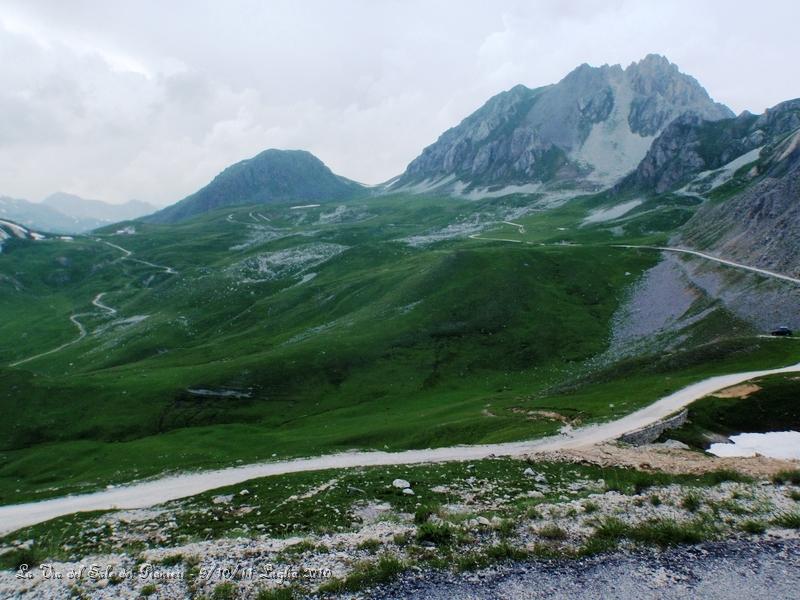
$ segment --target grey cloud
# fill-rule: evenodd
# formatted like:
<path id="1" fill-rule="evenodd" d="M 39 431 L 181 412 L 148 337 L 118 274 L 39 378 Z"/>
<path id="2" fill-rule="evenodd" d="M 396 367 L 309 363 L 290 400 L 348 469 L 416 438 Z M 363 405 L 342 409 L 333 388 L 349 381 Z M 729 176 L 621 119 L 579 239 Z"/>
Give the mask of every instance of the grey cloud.
<path id="1" fill-rule="evenodd" d="M 796 79 L 788 76 L 785 66 L 800 48 L 794 29 L 800 10 L 794 2 L 764 2 L 757 12 L 769 19 L 769 27 L 754 27 L 750 4 L 677 0 L 659 4 L 632 0 L 567 2 L 389 1 L 350 0 L 305 2 L 238 0 L 215 2 L 142 0 L 128 3 L 6 0 L 0 13 L 0 193 L 37 199 L 59 189 L 115 201 L 136 197 L 157 203 L 172 202 L 197 189 L 227 165 L 269 147 L 305 148 L 315 153 L 337 172 L 371 184 L 398 174 L 420 150 L 494 94 L 519 82 L 533 87 L 557 81 L 578 64 L 628 63 L 650 52 L 663 53 L 706 86 L 712 96 L 736 109 L 759 110 L 800 93 Z"/>

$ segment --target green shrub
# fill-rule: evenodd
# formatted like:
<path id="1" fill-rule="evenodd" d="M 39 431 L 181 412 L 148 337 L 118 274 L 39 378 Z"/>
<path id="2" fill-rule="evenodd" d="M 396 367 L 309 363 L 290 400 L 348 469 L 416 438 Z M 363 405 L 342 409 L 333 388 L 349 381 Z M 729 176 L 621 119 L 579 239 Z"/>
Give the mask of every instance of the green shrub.
<path id="1" fill-rule="evenodd" d="M 734 482 L 751 482 L 753 478 L 742 474 L 732 469 L 721 469 L 707 473 L 706 478 L 713 484 L 718 484 L 731 481 Z"/>
<path id="2" fill-rule="evenodd" d="M 515 522 L 511 519 L 503 519 L 497 528 L 498 533 L 501 538 L 507 538 L 511 536 L 514 532 L 516 528 Z"/>
<path id="3" fill-rule="evenodd" d="M 31 548 L 16 548 L 0 556 L 0 568 L 17 570 L 23 565 L 27 565 L 31 569 L 39 564 L 46 558 L 40 548 L 34 544 Z"/>
<path id="4" fill-rule="evenodd" d="M 681 502 L 681 506 L 685 509 L 691 512 L 695 512 L 702 506 L 702 501 L 699 496 L 693 493 L 685 495 Z"/>
<path id="5" fill-rule="evenodd" d="M 710 538 L 713 530 L 701 521 L 697 521 L 689 523 L 680 523 L 666 519 L 657 521 L 638 525 L 630 528 L 627 534 L 628 538 L 634 541 L 664 547 L 681 544 L 696 544 Z"/>
<path id="6" fill-rule="evenodd" d="M 594 536 L 595 541 L 594 548 L 601 548 L 610 542 L 625 538 L 636 542 L 665 547 L 680 544 L 699 543 L 713 536 L 715 529 L 700 519 L 689 523 L 680 523 L 667 519 L 656 520 L 636 525 L 629 525 L 616 518 L 608 518 L 596 528 Z"/>
<path id="7" fill-rule="evenodd" d="M 800 485 L 800 470 L 786 470 L 775 474 L 772 479 L 773 483 L 778 484 L 784 484 L 789 483 L 793 485 Z"/>
<path id="8" fill-rule="evenodd" d="M 761 534 L 766 531 L 766 527 L 764 523 L 759 521 L 751 520 L 747 520 L 742 523 L 741 526 L 742 531 L 752 534 Z"/>
<path id="9" fill-rule="evenodd" d="M 219 584 L 215 587 L 211 596 L 212 600 L 235 600 L 237 597 L 237 587 L 231 582 L 224 582 Z"/>
<path id="10" fill-rule="evenodd" d="M 627 525 L 619 519 L 614 517 L 609 517 L 600 523 L 595 529 L 594 536 L 600 539 L 611 540 L 616 540 L 625 537 L 629 529 L 628 525 Z"/>
<path id="11" fill-rule="evenodd" d="M 376 539 L 367 539 L 358 544 L 357 549 L 362 550 L 370 551 L 374 552 L 376 550 L 381 547 L 381 542 Z"/>
<path id="12" fill-rule="evenodd" d="M 423 524 L 418 527 L 416 536 L 417 542 L 427 542 L 439 545 L 446 545 L 451 542 L 453 535 L 451 527 L 447 523 L 437 524 L 428 522 Z"/>
<path id="13" fill-rule="evenodd" d="M 323 593 L 341 594 L 345 592 L 355 592 L 367 587 L 390 581 L 405 570 L 406 566 L 401 560 L 389 555 L 385 555 L 375 562 L 365 562 L 357 563 L 353 570 L 345 579 L 335 579 L 320 586 L 319 591 Z"/>
<path id="14" fill-rule="evenodd" d="M 537 534 L 545 539 L 552 540 L 563 540 L 567 538 L 567 532 L 560 527 L 554 524 L 547 524 L 536 531 Z"/>
<path id="15" fill-rule="evenodd" d="M 281 587 L 282 588 L 266 589 L 260 590 L 255 597 L 255 600 L 293 600 L 295 597 L 295 593 L 291 588 Z"/>
<path id="16" fill-rule="evenodd" d="M 415 511 L 414 518 L 414 522 L 419 525 L 427 522 L 434 513 L 434 511 L 429 507 L 420 507 Z"/>
<path id="17" fill-rule="evenodd" d="M 140 593 L 140 597 L 146 598 L 156 593 L 157 589 L 154 584 L 146 584 L 141 588 Z"/>
<path id="18" fill-rule="evenodd" d="M 796 512 L 791 513 L 785 513 L 775 518 L 772 522 L 776 525 L 783 528 L 792 529 L 800 529 L 800 513 Z"/>
<path id="19" fill-rule="evenodd" d="M 534 506 L 530 506 L 526 511 L 526 517 L 533 520 L 536 519 L 540 519 L 542 516 L 538 509 Z"/>

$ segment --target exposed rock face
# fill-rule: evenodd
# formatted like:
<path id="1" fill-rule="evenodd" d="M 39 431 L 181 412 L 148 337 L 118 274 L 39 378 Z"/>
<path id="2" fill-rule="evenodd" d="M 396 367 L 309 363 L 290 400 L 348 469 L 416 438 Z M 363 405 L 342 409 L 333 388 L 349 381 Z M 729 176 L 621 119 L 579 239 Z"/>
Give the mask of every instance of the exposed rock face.
<path id="1" fill-rule="evenodd" d="M 660 193 L 681 187 L 702 172 L 718 169 L 744 154 L 780 138 L 800 126 L 800 100 L 791 100 L 778 105 L 758 117 L 746 112 L 735 118 L 711 122 L 705 121 L 696 114 L 686 114 L 672 121 L 655 140 L 637 169 L 616 186 L 621 191 L 633 190 L 646 193 Z"/>
<path id="2" fill-rule="evenodd" d="M 155 222 L 175 222 L 225 206 L 262 203 L 303 202 L 322 202 L 337 201 L 365 193 L 365 188 L 359 184 L 334 174 L 325 164 L 309 152 L 297 150 L 283 150 L 269 149 L 250 159 L 239 162 L 227 168 L 214 178 L 208 185 L 177 203 L 162 210 L 146 219 Z"/>
<path id="3" fill-rule="evenodd" d="M 728 258 L 793 275 L 800 274 L 800 177 L 800 98 L 781 103 L 759 116 L 745 113 L 735 118 L 709 122 L 692 115 L 685 115 L 672 122 L 656 140 L 636 170 L 616 186 L 616 191 L 623 193 L 650 194 L 678 190 L 710 195 L 711 200 L 706 202 L 683 228 L 679 241 L 693 248 L 710 249 Z"/>
<path id="4" fill-rule="evenodd" d="M 800 126 L 775 146 L 767 148 L 752 173 L 754 181 L 741 192 L 724 201 L 705 204 L 686 225 L 682 234 L 682 241 L 695 247 L 709 247 L 721 255 L 800 278 Z"/>
<path id="5" fill-rule="evenodd" d="M 411 163 L 393 188 L 444 180 L 456 189 L 538 183 L 567 183 L 590 189 L 609 185 L 635 168 L 647 151 L 653 139 L 670 121 L 685 113 L 692 113 L 709 120 L 733 117 L 729 109 L 713 101 L 695 79 L 682 73 L 663 56 L 651 55 L 625 69 L 618 65 L 595 68 L 584 63 L 557 84 L 534 89 L 519 85 L 490 99 L 483 107 L 446 132 Z"/>

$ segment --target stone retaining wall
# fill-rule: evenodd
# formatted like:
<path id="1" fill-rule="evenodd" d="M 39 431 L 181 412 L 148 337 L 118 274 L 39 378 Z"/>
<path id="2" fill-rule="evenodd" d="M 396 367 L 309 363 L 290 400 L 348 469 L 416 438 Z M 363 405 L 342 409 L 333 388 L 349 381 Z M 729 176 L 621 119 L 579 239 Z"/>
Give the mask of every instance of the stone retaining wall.
<path id="1" fill-rule="evenodd" d="M 653 442 L 666 430 L 673 429 L 681 426 L 686 422 L 688 414 L 688 410 L 684 409 L 677 414 L 642 428 L 626 433 L 619 437 L 619 441 L 637 446 Z"/>

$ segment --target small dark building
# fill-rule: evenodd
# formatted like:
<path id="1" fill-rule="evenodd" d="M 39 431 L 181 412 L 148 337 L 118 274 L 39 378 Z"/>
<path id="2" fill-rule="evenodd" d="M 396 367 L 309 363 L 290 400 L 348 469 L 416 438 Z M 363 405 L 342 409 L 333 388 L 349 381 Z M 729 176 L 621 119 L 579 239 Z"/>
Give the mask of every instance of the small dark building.
<path id="1" fill-rule="evenodd" d="M 792 336 L 793 334 L 792 330 L 785 326 L 781 326 L 771 331 L 771 336 Z"/>

